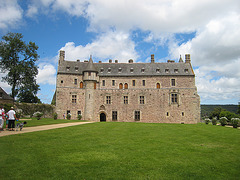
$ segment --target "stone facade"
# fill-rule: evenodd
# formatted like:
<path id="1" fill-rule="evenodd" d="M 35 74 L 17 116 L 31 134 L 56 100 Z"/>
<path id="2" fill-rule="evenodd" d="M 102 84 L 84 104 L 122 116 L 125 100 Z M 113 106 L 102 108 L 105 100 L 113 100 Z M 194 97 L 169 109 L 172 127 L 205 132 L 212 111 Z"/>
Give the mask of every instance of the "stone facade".
<path id="1" fill-rule="evenodd" d="M 77 119 L 78 114 L 82 114 L 83 119 L 93 121 L 108 121 L 131 122 L 175 123 L 196 123 L 200 121 L 200 99 L 195 84 L 195 76 L 191 65 L 190 54 L 185 55 L 185 62 L 180 58 L 179 62 L 169 61 L 166 63 L 155 63 L 153 54 L 151 58 L 151 63 L 135 63 L 131 60 L 127 63 L 121 63 L 109 61 L 109 63 L 93 63 L 92 58 L 88 61 L 82 62 L 78 61 L 66 61 L 64 58 L 65 51 L 60 51 L 59 65 L 58 68 L 56 94 L 56 111 L 61 118 L 63 114 L 71 113 L 73 119 Z"/>

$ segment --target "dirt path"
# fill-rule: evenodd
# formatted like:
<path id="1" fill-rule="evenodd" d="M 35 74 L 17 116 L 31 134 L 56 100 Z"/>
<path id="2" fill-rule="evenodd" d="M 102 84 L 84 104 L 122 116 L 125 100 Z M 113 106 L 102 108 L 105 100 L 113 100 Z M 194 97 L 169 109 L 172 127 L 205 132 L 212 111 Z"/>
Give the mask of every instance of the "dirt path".
<path id="1" fill-rule="evenodd" d="M 47 130 L 53 129 L 66 127 L 80 125 L 89 123 L 93 123 L 91 122 L 76 122 L 72 123 L 64 123 L 60 124 L 46 125 L 39 126 L 33 127 L 23 127 L 23 129 L 21 132 L 20 130 L 16 131 L 11 131 L 5 130 L 0 132 L 0 137 L 5 136 L 17 134 L 19 134 L 31 132 Z"/>

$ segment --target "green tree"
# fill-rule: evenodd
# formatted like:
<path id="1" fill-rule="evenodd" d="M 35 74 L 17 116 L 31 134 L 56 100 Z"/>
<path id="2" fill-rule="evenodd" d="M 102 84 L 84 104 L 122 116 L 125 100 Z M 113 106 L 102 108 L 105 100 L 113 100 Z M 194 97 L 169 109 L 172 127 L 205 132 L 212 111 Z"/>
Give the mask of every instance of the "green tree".
<path id="1" fill-rule="evenodd" d="M 4 78 L 3 76 L 3 81 L 7 82 L 12 88 L 11 96 L 15 99 L 15 97 L 18 97 L 20 102 L 40 102 L 36 95 L 39 89 L 39 85 L 37 85 L 36 80 L 36 76 L 38 72 L 37 66 L 35 64 L 39 57 L 37 53 L 38 47 L 34 42 L 27 43 L 23 41 L 23 35 L 20 33 L 9 33 L 2 37 L 2 41 L 0 43 L 0 64 L 1 72 L 8 73 Z"/>
<path id="2" fill-rule="evenodd" d="M 220 107 L 216 107 L 218 108 L 214 108 L 214 110 L 210 113 L 209 118 L 212 119 L 215 117 L 217 117 L 218 120 L 220 118 L 220 114 L 222 111 L 226 111 Z"/>

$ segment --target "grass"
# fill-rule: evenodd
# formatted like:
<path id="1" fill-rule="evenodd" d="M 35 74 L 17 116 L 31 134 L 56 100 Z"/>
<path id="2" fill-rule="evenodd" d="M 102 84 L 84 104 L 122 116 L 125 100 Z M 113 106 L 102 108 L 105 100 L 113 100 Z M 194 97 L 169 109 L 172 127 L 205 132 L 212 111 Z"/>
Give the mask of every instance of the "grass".
<path id="1" fill-rule="evenodd" d="M 108 122 L 106 123 L 96 123 L 58 129 L 1 137 L 0 140 L 0 146 L 2 157 L 0 164 L 0 179 L 240 179 L 240 131 L 237 129 L 201 124 L 192 125 L 182 124 L 123 123 L 113 122 Z"/>

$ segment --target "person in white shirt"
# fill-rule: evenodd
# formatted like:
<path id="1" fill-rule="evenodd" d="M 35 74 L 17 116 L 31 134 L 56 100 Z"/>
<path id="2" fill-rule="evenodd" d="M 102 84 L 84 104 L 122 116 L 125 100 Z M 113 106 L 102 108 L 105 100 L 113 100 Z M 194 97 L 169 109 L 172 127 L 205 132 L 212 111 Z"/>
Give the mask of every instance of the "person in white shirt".
<path id="1" fill-rule="evenodd" d="M 9 131 L 14 131 L 15 126 L 16 114 L 16 113 L 13 109 L 15 108 L 11 107 L 11 110 L 7 113 L 9 118 L 8 121 L 9 121 L 8 124 Z"/>
<path id="2" fill-rule="evenodd" d="M 5 117 L 4 119 L 4 112 L 5 112 L 3 108 L 2 107 L 1 105 L 0 108 L 0 131 L 3 131 L 4 121 Z"/>

